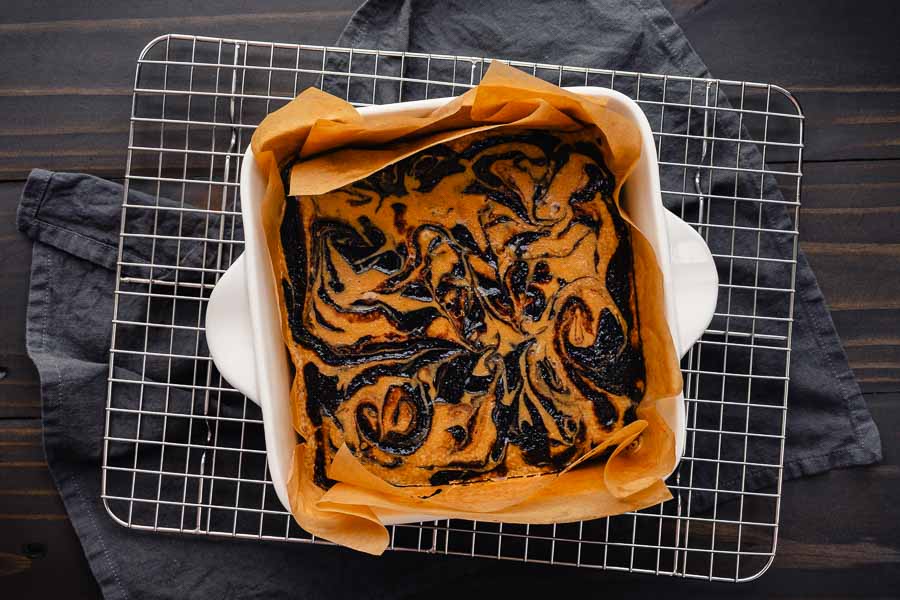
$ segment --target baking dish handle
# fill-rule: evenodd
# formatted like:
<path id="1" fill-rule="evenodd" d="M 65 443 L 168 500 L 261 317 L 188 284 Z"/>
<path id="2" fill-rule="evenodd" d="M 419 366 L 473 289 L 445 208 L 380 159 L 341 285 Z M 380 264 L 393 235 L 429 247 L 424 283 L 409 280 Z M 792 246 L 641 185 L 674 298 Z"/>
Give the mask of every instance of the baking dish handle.
<path id="1" fill-rule="evenodd" d="M 208 302 L 206 316 L 206 337 L 211 357 L 225 380 L 254 402 L 257 394 L 254 364 L 254 348 L 247 293 L 244 256 L 240 256 L 230 267 L 215 286 Z M 678 354 L 683 356 L 703 333 L 712 319 L 718 295 L 718 276 L 714 261 L 704 240 L 692 227 L 670 212 L 666 212 L 675 305 L 678 309 Z"/>
<path id="2" fill-rule="evenodd" d="M 255 373 L 254 348 L 247 291 L 245 258 L 242 254 L 223 275 L 214 288 L 208 301 L 206 313 L 206 338 L 211 357 L 219 371 L 226 381 L 252 401 L 256 402 L 257 388 Z"/>
<path id="3" fill-rule="evenodd" d="M 671 272 L 677 314 L 679 338 L 676 345 L 680 356 L 684 356 L 702 335 L 713 318 L 718 296 L 718 275 L 714 261 L 706 242 L 694 228 L 670 212 L 665 211 L 669 241 Z"/>

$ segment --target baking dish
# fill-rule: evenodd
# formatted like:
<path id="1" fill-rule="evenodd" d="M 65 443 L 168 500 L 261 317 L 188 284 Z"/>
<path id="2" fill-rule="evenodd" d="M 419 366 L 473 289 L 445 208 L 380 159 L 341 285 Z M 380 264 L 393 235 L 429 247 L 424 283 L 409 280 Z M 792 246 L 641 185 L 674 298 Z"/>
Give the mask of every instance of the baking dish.
<path id="1" fill-rule="evenodd" d="M 212 359 L 222 375 L 230 384 L 261 407 L 269 471 L 277 496 L 286 507 L 290 506 L 287 491 L 293 449 L 298 440 L 292 424 L 290 400 L 291 377 L 287 354 L 282 338 L 277 291 L 261 221 L 260 204 L 265 188 L 265 181 L 248 147 L 242 162 L 240 184 L 245 242 L 245 251 L 220 279 L 209 300 L 206 316 L 206 337 Z M 663 277 L 665 314 L 679 355 L 683 355 L 702 334 L 711 319 L 716 305 L 718 280 L 713 259 L 703 239 L 686 223 L 664 209 L 661 198 L 656 150 L 650 126 L 638 105 L 623 94 L 600 87 L 569 87 L 569 91 L 596 98 L 607 98 L 607 107 L 633 121 L 640 129 L 642 141 L 641 157 L 622 190 L 622 203 L 655 251 Z M 676 466 L 683 453 L 685 434 L 685 413 L 683 395 L 657 404 L 660 414 L 676 434 Z M 362 114 L 404 113 L 421 117 L 451 100 L 443 98 L 362 108 Z M 386 524 L 435 520 L 434 516 L 392 515 L 385 511 L 378 516 Z"/>

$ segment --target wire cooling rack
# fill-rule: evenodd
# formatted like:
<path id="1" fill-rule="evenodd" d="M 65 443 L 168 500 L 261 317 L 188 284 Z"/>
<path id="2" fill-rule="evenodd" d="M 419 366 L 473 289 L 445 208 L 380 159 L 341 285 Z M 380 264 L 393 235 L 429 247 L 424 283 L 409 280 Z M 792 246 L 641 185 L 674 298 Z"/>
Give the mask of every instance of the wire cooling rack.
<path id="1" fill-rule="evenodd" d="M 300 529 L 276 499 L 268 474 L 260 410 L 223 380 L 209 358 L 203 331 L 205 304 L 218 279 L 243 250 L 238 176 L 242 155 L 260 119 L 312 85 L 362 105 L 456 95 L 478 83 L 490 59 L 257 42 L 169 34 L 153 40 L 139 56 L 135 78 L 113 324 L 103 456 L 102 498 L 112 518 L 133 529 L 271 540 L 320 542 Z M 675 497 L 666 503 L 635 513 L 582 523 L 536 526 L 446 520 L 392 527 L 390 548 L 731 581 L 751 580 L 766 571 L 774 556 L 778 531 L 797 244 L 803 129 L 802 111 L 787 92 L 774 85 L 519 62 L 512 65 L 559 85 L 594 85 L 614 88 L 636 100 L 646 113 L 656 138 L 665 205 L 699 230 L 713 251 L 721 282 L 716 317 L 683 362 L 688 429 L 684 459 L 668 483 Z"/>

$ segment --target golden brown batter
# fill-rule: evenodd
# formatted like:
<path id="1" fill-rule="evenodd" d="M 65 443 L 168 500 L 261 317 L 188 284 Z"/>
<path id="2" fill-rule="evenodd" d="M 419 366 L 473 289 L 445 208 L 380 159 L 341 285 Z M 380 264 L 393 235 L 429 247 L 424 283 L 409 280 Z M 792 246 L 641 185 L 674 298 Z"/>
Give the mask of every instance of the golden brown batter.
<path id="1" fill-rule="evenodd" d="M 353 184 L 325 194 L 287 199 L 280 235 L 289 277 L 281 280 L 293 343 L 288 345 L 297 373 L 293 391 L 299 433 L 315 448 L 315 464 L 308 465 L 318 486 L 329 488 L 327 465 L 344 442 L 364 467 L 395 486 L 425 486 L 559 471 L 632 420 L 645 389 L 645 370 L 638 324 L 630 233 L 612 198 L 615 180 L 605 165 L 594 128 L 571 133 L 509 129 L 470 135 L 426 149 Z"/>

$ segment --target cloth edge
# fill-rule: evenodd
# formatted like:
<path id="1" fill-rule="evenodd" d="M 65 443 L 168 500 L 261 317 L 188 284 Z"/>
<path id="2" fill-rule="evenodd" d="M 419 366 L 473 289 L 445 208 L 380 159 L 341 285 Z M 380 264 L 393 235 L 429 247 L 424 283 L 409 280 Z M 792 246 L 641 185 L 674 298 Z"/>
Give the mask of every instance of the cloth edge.
<path id="1" fill-rule="evenodd" d="M 41 218 L 40 212 L 47 198 L 55 173 L 41 169 L 33 169 L 30 173 L 22 192 L 17 215 L 17 228 L 31 239 L 43 242 L 78 257 L 112 270 L 116 265 L 117 248 L 78 232 L 47 221 Z M 73 239 L 84 243 L 73 243 Z"/>
<path id="2" fill-rule="evenodd" d="M 84 486 L 81 478 L 100 473 L 99 459 L 93 460 L 86 466 L 75 466 L 66 455 L 73 441 L 67 430 L 67 406 L 65 399 L 77 397 L 60 370 L 61 353 L 54 353 L 47 340 L 52 340 L 54 328 L 54 280 L 60 276 L 59 258 L 64 251 L 37 239 L 32 248 L 32 269 L 25 324 L 27 354 L 38 370 L 41 394 L 42 446 L 52 480 L 59 493 L 95 580 L 101 590 L 103 597 L 117 600 L 131 597 L 119 574 L 121 568 L 117 557 L 111 553 L 107 542 L 110 534 L 102 528 L 99 521 L 105 518 L 111 519 L 113 528 L 124 527 L 107 509 L 103 500 Z M 68 467 L 61 473 L 56 467 L 61 464 Z"/>
<path id="3" fill-rule="evenodd" d="M 63 380 L 58 363 L 48 351 L 45 342 L 51 319 L 53 264 L 53 259 L 51 247 L 36 239 L 32 253 L 32 264 L 36 266 L 32 271 L 26 318 L 26 352 L 38 370 L 41 390 L 42 436 L 42 446 L 52 479 L 57 488 L 86 557 L 92 573 L 105 598 L 126 600 L 129 596 L 117 572 L 116 564 L 110 556 L 96 522 L 95 517 L 76 477 L 61 477 L 54 467 L 58 448 L 65 445 L 61 422 Z"/>

